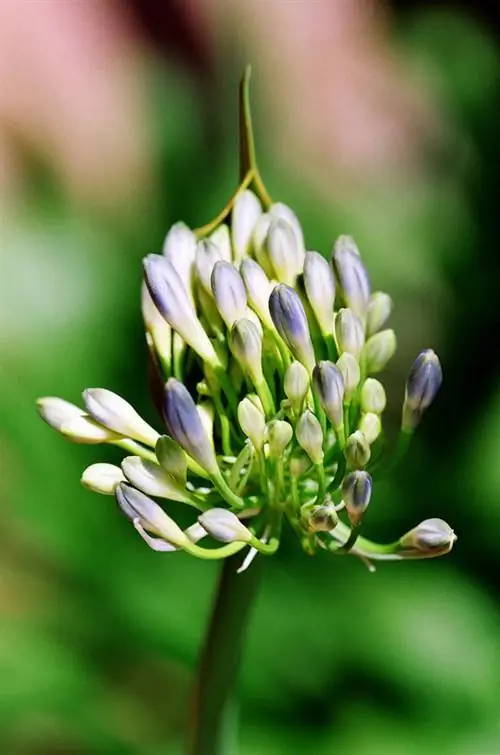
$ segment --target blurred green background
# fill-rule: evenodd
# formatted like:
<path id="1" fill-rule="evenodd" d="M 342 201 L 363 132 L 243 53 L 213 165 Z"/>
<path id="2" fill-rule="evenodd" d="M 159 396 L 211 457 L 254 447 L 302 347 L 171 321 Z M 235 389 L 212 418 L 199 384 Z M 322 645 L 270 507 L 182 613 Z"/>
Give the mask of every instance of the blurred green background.
<path id="1" fill-rule="evenodd" d="M 396 473 L 377 487 L 366 529 L 387 542 L 428 516 L 441 516 L 455 528 L 459 539 L 451 556 L 426 563 L 382 564 L 372 576 L 357 559 L 307 558 L 291 536 L 269 563 L 249 629 L 241 683 L 240 755 L 302 753 L 348 755 L 494 755 L 500 751 L 500 609 L 498 535 L 500 524 L 500 314 L 497 261 L 499 76 L 498 16 L 480 17 L 481 6 L 417 3 L 379 7 L 370 3 L 218 2 L 110 4 L 101 2 L 3 4 L 0 14 L 0 62 L 4 71 L 0 108 L 2 163 L 0 416 L 1 420 L 0 751 L 6 755 L 171 754 L 181 753 L 189 691 L 218 568 L 180 554 L 150 552 L 111 503 L 80 488 L 79 475 L 90 462 L 115 459 L 113 449 L 71 446 L 39 421 L 34 407 L 37 396 L 58 395 L 76 403 L 84 387 L 102 386 L 120 393 L 158 426 L 148 398 L 139 298 L 142 256 L 159 248 L 168 227 L 179 218 L 196 227 L 211 219 L 233 191 L 237 174 L 237 82 L 247 61 L 254 63 L 253 98 L 261 166 L 272 196 L 293 206 L 302 221 L 308 245 L 326 254 L 340 232 L 355 236 L 377 289 L 388 290 L 394 299 L 399 351 L 386 375 L 390 404 L 388 422 L 397 425 L 405 375 L 420 348 L 435 347 L 442 359 L 445 378 L 440 397 L 426 416 L 410 453 Z"/>

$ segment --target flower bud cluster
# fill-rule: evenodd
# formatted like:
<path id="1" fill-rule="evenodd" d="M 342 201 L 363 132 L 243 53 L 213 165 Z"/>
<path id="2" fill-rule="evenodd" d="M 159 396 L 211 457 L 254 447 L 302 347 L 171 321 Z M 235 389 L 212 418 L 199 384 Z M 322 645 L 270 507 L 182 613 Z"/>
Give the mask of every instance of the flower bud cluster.
<path id="1" fill-rule="evenodd" d="M 288 521 L 309 553 L 320 547 L 340 554 L 349 551 L 364 558 L 426 557 L 450 550 L 454 535 L 441 520 L 428 520 L 391 546 L 379 546 L 357 536 L 372 497 L 373 473 L 380 455 L 386 394 L 379 376 L 396 351 L 396 335 L 386 324 L 393 307 L 388 294 L 372 291 L 365 265 L 353 238 L 342 236 L 335 243 L 329 257 L 307 249 L 301 225 L 293 211 L 282 203 L 264 203 L 248 188 L 241 189 L 224 221 L 204 233 L 177 222 L 167 234 L 161 254 L 149 254 L 144 260 L 142 306 L 147 342 L 160 392 L 163 425 L 158 432 L 139 416 L 129 403 L 111 391 L 99 388 L 83 391 L 83 409 L 55 397 L 39 400 L 39 413 L 48 424 L 77 443 L 113 443 L 127 453 L 120 466 L 98 463 L 85 470 L 81 481 L 86 488 L 115 497 L 119 508 L 151 548 L 161 551 L 185 550 L 202 558 L 223 558 L 248 546 L 266 555 L 277 549 L 284 518 Z M 431 349 L 420 353 L 409 373 L 402 410 L 402 435 L 411 436 L 438 392 L 442 375 L 437 355 Z M 182 502 L 198 512 L 192 526 L 184 532 L 154 499 Z M 205 548 L 197 543 L 206 536 L 218 540 L 219 548 Z"/>

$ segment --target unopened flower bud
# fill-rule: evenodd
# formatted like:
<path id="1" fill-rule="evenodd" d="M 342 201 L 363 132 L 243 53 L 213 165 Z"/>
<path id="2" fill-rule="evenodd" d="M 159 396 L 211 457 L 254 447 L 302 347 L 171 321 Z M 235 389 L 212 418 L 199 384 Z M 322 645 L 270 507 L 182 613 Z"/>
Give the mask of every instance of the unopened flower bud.
<path id="1" fill-rule="evenodd" d="M 340 352 L 346 352 L 351 353 L 358 361 L 364 344 L 364 334 L 363 325 L 359 317 L 350 309 L 345 308 L 338 311 L 335 318 L 335 333 L 338 347 Z"/>
<path id="2" fill-rule="evenodd" d="M 231 328 L 235 321 L 245 316 L 247 305 L 247 300 L 245 287 L 242 279 L 235 267 L 230 263 L 222 260 L 215 263 L 211 276 L 211 282 L 212 290 L 218 311 L 225 323 L 227 328 Z"/>
<path id="3" fill-rule="evenodd" d="M 68 423 L 75 418 L 80 417 L 86 413 L 83 409 L 69 402 L 57 397 L 45 397 L 37 400 L 37 405 L 38 411 L 42 419 L 50 426 L 54 429 L 60 430 L 62 426 Z"/>
<path id="4" fill-rule="evenodd" d="M 172 329 L 157 309 L 149 293 L 146 283 L 143 282 L 141 290 L 141 306 L 142 314 L 147 334 L 150 334 L 152 341 L 152 345 L 162 360 L 163 364 L 170 368 L 171 359 Z"/>
<path id="5" fill-rule="evenodd" d="M 247 189 L 237 195 L 231 214 L 231 228 L 234 256 L 235 261 L 239 261 L 248 255 L 253 232 L 258 221 L 262 214 L 262 207 L 260 202 L 256 195 L 251 191 Z"/>
<path id="6" fill-rule="evenodd" d="M 196 276 L 203 290 L 212 297 L 212 283 L 211 276 L 216 263 L 223 260 L 217 247 L 213 242 L 208 239 L 204 239 L 198 242 L 196 251 L 195 264 Z"/>
<path id="7" fill-rule="evenodd" d="M 278 218 L 287 222 L 293 229 L 296 239 L 296 245 L 298 256 L 298 267 L 297 272 L 302 273 L 305 251 L 305 245 L 303 231 L 299 219 L 293 210 L 285 204 L 280 202 L 278 202 L 271 205 L 269 212 L 270 218 Z"/>
<path id="8" fill-rule="evenodd" d="M 159 435 L 149 424 L 145 422 L 130 404 L 117 394 L 106 389 L 98 388 L 90 388 L 83 391 L 83 400 L 89 414 L 98 422 L 113 431 L 123 436 L 132 438 L 151 446 L 155 445 Z"/>
<path id="9" fill-rule="evenodd" d="M 269 299 L 273 289 L 273 285 L 268 278 L 264 270 L 258 263 L 251 259 L 245 259 L 241 264 L 240 271 L 246 289 L 249 305 L 267 328 L 274 331 L 274 325 L 269 310 Z"/>
<path id="10" fill-rule="evenodd" d="M 345 477 L 342 484 L 342 496 L 351 525 L 356 526 L 361 520 L 364 512 L 368 506 L 370 501 L 372 490 L 372 477 L 365 471 L 355 471 Z"/>
<path id="11" fill-rule="evenodd" d="M 158 255 L 150 254 L 143 260 L 146 281 L 151 298 L 159 311 L 169 324 L 181 337 L 204 361 L 215 362 L 217 358 L 213 347 L 197 316 L 192 302 L 178 273 L 173 265 L 166 259 Z"/>
<path id="12" fill-rule="evenodd" d="M 256 397 L 247 396 L 238 404 L 238 420 L 241 428 L 245 436 L 249 438 L 253 445 L 257 450 L 261 449 L 264 442 L 266 429 L 265 416 L 260 400 Z"/>
<path id="13" fill-rule="evenodd" d="M 273 289 L 269 301 L 269 308 L 272 319 L 276 328 L 295 358 L 305 366 L 310 374 L 316 362 L 307 319 L 302 303 L 296 291 L 285 284 L 279 284 Z"/>
<path id="14" fill-rule="evenodd" d="M 393 309 L 393 302 L 390 296 L 384 292 L 374 292 L 369 299 L 367 311 L 366 328 L 367 337 L 376 333 L 381 329 L 388 319 Z"/>
<path id="15" fill-rule="evenodd" d="M 344 382 L 345 400 L 350 401 L 355 393 L 360 381 L 361 376 L 359 363 L 355 357 L 348 352 L 343 352 L 336 363 L 336 365 L 342 375 Z"/>
<path id="16" fill-rule="evenodd" d="M 118 505 L 127 518 L 133 521 L 138 520 L 142 527 L 158 535 L 174 545 L 182 547 L 191 541 L 182 530 L 163 510 L 160 506 L 144 494 L 125 483 L 121 483 L 117 486 L 115 495 Z"/>
<path id="17" fill-rule="evenodd" d="M 91 465 L 85 469 L 81 478 L 81 484 L 91 491 L 106 495 L 114 495 L 118 484 L 126 480 L 121 469 L 113 464 L 105 463 L 97 463 Z"/>
<path id="18" fill-rule="evenodd" d="M 406 385 L 405 399 L 403 409 L 402 430 L 410 433 L 419 424 L 422 414 L 434 400 L 442 382 L 442 369 L 438 358 L 434 351 L 428 349 L 420 353 L 412 366 Z"/>
<path id="19" fill-rule="evenodd" d="M 366 373 L 377 373 L 383 370 L 396 351 L 396 337 L 395 332 L 391 329 L 387 329 L 377 333 L 369 338 L 364 345 L 361 358 L 364 362 Z"/>
<path id="20" fill-rule="evenodd" d="M 193 286 L 195 255 L 197 242 L 196 237 L 192 230 L 183 222 L 177 222 L 171 227 L 166 236 L 163 246 L 163 255 L 174 267 L 183 283 L 185 289 L 191 299 L 193 298 Z"/>
<path id="21" fill-rule="evenodd" d="M 329 532 L 337 526 L 339 518 L 334 505 L 331 503 L 326 503 L 322 505 L 311 504 L 304 504 L 301 508 L 301 522 L 305 529 L 311 533 L 320 532 Z"/>
<path id="22" fill-rule="evenodd" d="M 203 401 L 197 405 L 197 411 L 204 427 L 206 433 L 210 440 L 213 446 L 214 418 L 214 407 L 212 401 Z"/>
<path id="23" fill-rule="evenodd" d="M 309 388 L 309 376 L 304 366 L 299 361 L 294 361 L 287 370 L 285 374 L 284 385 L 284 390 L 286 395 L 289 400 L 292 407 L 295 411 L 300 411 Z"/>
<path id="24" fill-rule="evenodd" d="M 275 274 L 273 269 L 265 247 L 265 244 L 268 232 L 273 219 L 271 215 L 267 213 L 263 213 L 258 220 L 255 226 L 252 236 L 252 246 L 255 258 L 268 277 L 272 279 Z"/>
<path id="25" fill-rule="evenodd" d="M 343 426 L 343 421 L 344 380 L 340 371 L 334 363 L 326 360 L 320 362 L 314 367 L 313 374 L 313 384 L 315 392 L 319 399 L 320 403 L 332 425 L 337 429 Z"/>
<path id="26" fill-rule="evenodd" d="M 273 420 L 268 426 L 268 441 L 270 454 L 275 458 L 280 458 L 291 441 L 293 436 L 293 428 L 288 422 L 281 420 Z"/>
<path id="27" fill-rule="evenodd" d="M 59 432 L 74 442 L 84 444 L 91 444 L 112 443 L 123 439 L 123 434 L 118 433 L 102 425 L 88 414 L 83 414 L 74 417 L 59 427 Z"/>
<path id="28" fill-rule="evenodd" d="M 299 271 L 298 250 L 296 236 L 290 224 L 283 220 L 279 219 L 274 219 L 271 223 L 266 238 L 265 245 L 270 262 L 276 279 L 282 283 L 292 286 L 294 285 Z"/>
<path id="29" fill-rule="evenodd" d="M 367 272 L 352 238 L 345 236 L 340 236 L 334 246 L 332 262 L 344 303 L 364 322 L 366 316 L 370 293 L 370 284 Z"/>
<path id="30" fill-rule="evenodd" d="M 229 344 L 232 352 L 235 357 L 244 371 L 247 372 L 254 384 L 260 383 L 263 379 L 262 362 L 262 336 L 255 324 L 248 319 L 242 318 L 235 323 L 230 332 L 229 337 Z"/>
<path id="31" fill-rule="evenodd" d="M 401 555 L 412 556 L 436 556 L 444 554 L 451 550 L 456 539 L 455 533 L 444 520 L 437 518 L 431 518 L 422 522 L 400 538 Z"/>
<path id="32" fill-rule="evenodd" d="M 252 538 L 251 532 L 242 523 L 235 514 L 226 509 L 220 508 L 212 508 L 202 514 L 198 517 L 198 521 L 207 533 L 215 539 L 224 543 L 239 542 L 250 542 Z"/>
<path id="33" fill-rule="evenodd" d="M 335 294 L 335 289 L 334 280 L 331 268 L 326 259 L 321 254 L 311 251 L 306 253 L 305 257 L 303 274 L 305 290 L 311 307 L 317 320 L 318 324 L 323 335 L 331 335 L 333 332 L 333 313 Z"/>
<path id="34" fill-rule="evenodd" d="M 369 445 L 372 445 L 379 436 L 382 429 L 382 424 L 379 415 L 372 412 L 368 412 L 363 414 L 362 415 L 358 427 L 365 437 Z"/>
<path id="35" fill-rule="evenodd" d="M 361 431 L 357 430 L 348 437 L 345 448 L 345 455 L 348 466 L 352 469 L 362 469 L 368 463 L 371 454 L 369 445 L 365 437 Z"/>
<path id="36" fill-rule="evenodd" d="M 384 387 L 381 382 L 373 378 L 367 378 L 363 384 L 360 395 L 360 402 L 362 410 L 367 413 L 382 414 L 386 406 L 386 395 Z"/>
<path id="37" fill-rule="evenodd" d="M 179 485 L 177 481 L 164 470 L 164 468 L 154 462 L 143 459 L 137 456 L 130 456 L 123 459 L 122 464 L 122 469 L 123 473 L 129 482 L 136 488 L 140 490 L 147 495 L 173 500 L 181 502 L 185 502 L 188 498 L 187 492 Z"/>
<path id="38" fill-rule="evenodd" d="M 173 478 L 174 478 L 181 487 L 185 487 L 188 466 L 186 455 L 182 448 L 173 439 L 166 435 L 162 435 L 158 440 L 155 449 L 156 456 L 163 469 Z"/>
<path id="39" fill-rule="evenodd" d="M 299 419 L 296 426 L 295 432 L 297 440 L 302 449 L 306 452 L 309 457 L 314 464 L 321 464 L 323 460 L 323 435 L 320 423 L 314 414 L 310 410 L 306 410 Z"/>
<path id="40" fill-rule="evenodd" d="M 165 385 L 164 408 L 164 418 L 170 435 L 184 450 L 190 456 L 205 470 L 211 474 L 217 474 L 219 470 L 212 443 L 206 432 L 197 410 L 196 405 L 189 392 L 183 384 L 174 378 L 170 378 Z"/>
<path id="41" fill-rule="evenodd" d="M 210 240 L 216 247 L 222 259 L 230 263 L 232 260 L 232 254 L 231 241 L 229 229 L 226 224 L 221 224 L 210 235 Z"/>

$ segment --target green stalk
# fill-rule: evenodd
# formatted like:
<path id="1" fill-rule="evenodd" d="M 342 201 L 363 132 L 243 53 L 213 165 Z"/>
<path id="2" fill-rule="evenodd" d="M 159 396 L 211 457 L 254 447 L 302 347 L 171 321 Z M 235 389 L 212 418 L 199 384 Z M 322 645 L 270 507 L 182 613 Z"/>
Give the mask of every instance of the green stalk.
<path id="1" fill-rule="evenodd" d="M 215 599 L 213 611 L 201 657 L 199 673 L 194 692 L 191 740 L 188 751 L 189 755 L 233 755 L 236 751 L 235 743 L 228 740 L 233 737 L 234 728 L 232 719 L 234 714 L 233 698 L 242 648 L 244 633 L 259 580 L 262 558 L 257 559 L 250 569 L 241 574 L 236 574 L 241 560 L 237 555 L 227 559 L 223 565 Z"/>

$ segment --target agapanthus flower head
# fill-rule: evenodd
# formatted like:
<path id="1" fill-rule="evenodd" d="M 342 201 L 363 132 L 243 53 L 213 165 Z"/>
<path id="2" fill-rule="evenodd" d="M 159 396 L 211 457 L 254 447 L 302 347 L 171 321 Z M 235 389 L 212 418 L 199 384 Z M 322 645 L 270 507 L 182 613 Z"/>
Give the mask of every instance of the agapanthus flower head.
<path id="1" fill-rule="evenodd" d="M 149 547 L 162 553 L 181 549 L 204 559 L 223 558 L 247 548 L 268 556 L 277 550 L 284 525 L 287 521 L 308 554 L 323 549 L 342 556 L 350 552 L 366 561 L 432 557 L 450 550 L 456 536 L 442 520 L 427 520 L 391 545 L 378 545 L 358 535 L 381 466 L 392 458 L 381 441 L 386 397 L 383 383 L 369 375 L 380 372 L 397 349 L 395 332 L 385 326 L 393 307 L 389 295 L 371 290 L 366 267 L 352 237 L 342 236 L 333 244 L 333 257 L 308 249 L 299 219 L 288 205 L 271 201 L 253 164 L 225 210 L 211 223 L 197 230 L 175 222 L 166 235 L 162 253 L 145 256 L 141 301 L 155 401 L 161 416 L 157 423 L 146 423 L 127 401 L 108 389 L 86 389 L 83 408 L 51 396 L 37 402 L 41 417 L 52 427 L 75 442 L 114 444 L 125 453 L 121 465 L 94 463 L 83 472 L 82 484 L 89 489 L 115 498 L 120 509 Z M 408 440 L 436 395 L 443 377 L 436 353 L 427 349 L 418 356 L 407 380 L 401 435 Z M 189 506 L 193 514 L 192 525 L 183 531 L 169 514 L 169 500 Z M 205 546 L 203 540 L 211 538 L 220 544 Z"/>

